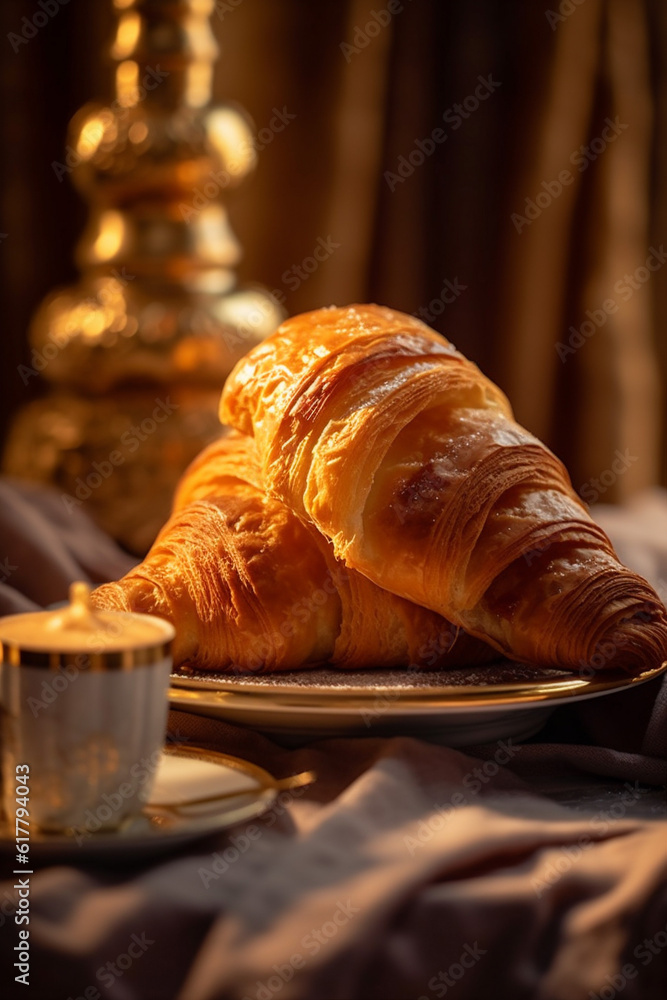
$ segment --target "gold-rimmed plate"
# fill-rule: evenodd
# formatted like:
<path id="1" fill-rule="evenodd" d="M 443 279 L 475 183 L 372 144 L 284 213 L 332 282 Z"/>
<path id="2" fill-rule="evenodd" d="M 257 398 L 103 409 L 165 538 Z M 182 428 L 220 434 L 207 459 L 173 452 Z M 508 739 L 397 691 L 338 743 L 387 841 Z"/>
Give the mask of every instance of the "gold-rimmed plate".
<path id="1" fill-rule="evenodd" d="M 600 671 L 590 678 L 557 669 L 538 670 L 508 661 L 447 671 L 397 670 L 340 671 L 324 668 L 278 674 L 226 675 L 183 670 L 171 676 L 170 705 L 175 709 L 221 719 L 269 732 L 285 743 L 327 736 L 397 734 L 427 736 L 451 746 L 470 746 L 512 736 L 521 740 L 537 733 L 557 705 L 603 696 L 651 681 L 667 670 L 667 663 L 632 676 Z"/>

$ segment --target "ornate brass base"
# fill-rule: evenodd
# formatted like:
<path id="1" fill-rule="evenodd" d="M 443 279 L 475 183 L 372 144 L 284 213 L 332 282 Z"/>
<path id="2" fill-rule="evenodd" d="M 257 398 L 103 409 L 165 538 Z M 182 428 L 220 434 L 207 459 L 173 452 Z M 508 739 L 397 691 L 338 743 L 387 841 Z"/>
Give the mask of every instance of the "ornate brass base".
<path id="1" fill-rule="evenodd" d="M 49 484 L 59 490 L 65 510 L 85 509 L 102 528 L 135 554 L 145 553 L 168 516 L 177 474 L 197 455 L 202 446 L 221 434 L 216 412 L 220 392 L 180 387 L 167 390 L 152 389 L 128 391 L 104 398 L 87 399 L 66 393 L 55 393 L 26 407 L 17 418 L 6 452 L 6 467 L 16 476 Z"/>
<path id="2" fill-rule="evenodd" d="M 30 336 L 33 347 L 31 364 L 21 372 L 25 381 L 42 374 L 54 385 L 50 396 L 20 411 L 10 435 L 4 465 L 10 474 L 56 485 L 69 509 L 82 505 L 110 533 L 135 553 L 144 553 L 168 514 L 175 483 L 188 462 L 220 432 L 216 411 L 223 382 L 238 359 L 276 327 L 284 314 L 279 304 L 262 288 L 238 288 L 234 270 L 241 252 L 229 225 L 222 197 L 256 165 L 255 143 L 246 116 L 236 107 L 210 105 L 212 69 L 218 50 L 208 22 L 214 0 L 113 0 L 119 23 L 111 53 L 115 63 L 115 97 L 108 106 L 87 105 L 73 118 L 65 163 L 53 167 L 68 172 L 90 203 L 89 221 L 76 254 L 83 276 L 77 285 L 53 293 L 36 313 Z"/>

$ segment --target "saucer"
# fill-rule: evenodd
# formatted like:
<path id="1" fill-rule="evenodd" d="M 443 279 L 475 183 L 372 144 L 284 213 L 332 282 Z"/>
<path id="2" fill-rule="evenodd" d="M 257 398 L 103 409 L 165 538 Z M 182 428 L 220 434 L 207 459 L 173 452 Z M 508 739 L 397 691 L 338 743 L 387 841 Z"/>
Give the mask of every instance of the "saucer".
<path id="1" fill-rule="evenodd" d="M 129 854 L 133 857 L 167 851 L 179 845 L 231 827 L 259 816 L 271 807 L 282 785 L 263 769 L 246 761 L 218 752 L 185 745 L 170 744 L 164 747 L 158 766 L 149 802 L 141 815 L 130 819 L 118 830 L 97 833 L 84 828 L 70 834 L 42 832 L 30 826 L 30 855 L 41 858 L 48 854 L 68 855 L 71 860 L 88 855 L 112 855 Z M 0 849 L 13 849 L 15 845 L 14 831 L 5 817 L 0 826 Z"/>

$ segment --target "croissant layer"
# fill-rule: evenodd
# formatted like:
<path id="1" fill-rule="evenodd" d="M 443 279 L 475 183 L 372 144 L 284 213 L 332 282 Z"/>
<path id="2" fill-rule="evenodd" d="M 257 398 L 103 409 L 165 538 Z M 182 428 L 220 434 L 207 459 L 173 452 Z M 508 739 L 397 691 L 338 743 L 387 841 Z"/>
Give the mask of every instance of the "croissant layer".
<path id="1" fill-rule="evenodd" d="M 249 672 L 299 669 L 328 661 L 342 668 L 391 667 L 437 668 L 490 661 L 497 654 L 486 644 L 472 638 L 434 612 L 386 591 L 336 560 L 331 544 L 311 525 L 302 522 L 280 501 L 265 494 L 252 440 L 232 433 L 208 447 L 185 473 L 176 493 L 173 512 L 144 561 L 118 582 L 102 586 L 92 594 L 96 606 L 157 614 L 171 621 L 176 627 L 174 661 L 204 670 Z"/>
<path id="2" fill-rule="evenodd" d="M 575 493 L 563 464 L 537 439 L 515 422 L 506 396 L 448 342 L 411 316 L 373 305 L 325 309 L 290 319 L 238 364 L 222 393 L 221 419 L 256 439 L 266 490 L 330 538 L 336 557 L 380 586 L 436 612 L 510 656 L 536 664 L 575 668 L 591 664 L 635 670 L 667 659 L 667 621 L 661 600 L 644 580 L 620 564 L 609 541 Z"/>

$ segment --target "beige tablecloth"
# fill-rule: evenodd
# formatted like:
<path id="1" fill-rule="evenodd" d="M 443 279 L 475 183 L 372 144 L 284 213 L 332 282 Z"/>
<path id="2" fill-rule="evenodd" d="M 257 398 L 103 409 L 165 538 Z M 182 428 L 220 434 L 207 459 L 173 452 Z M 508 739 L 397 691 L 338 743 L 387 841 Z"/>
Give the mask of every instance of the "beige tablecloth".
<path id="1" fill-rule="evenodd" d="M 283 749 L 264 736 L 222 723 L 173 712 L 169 725 L 178 738 L 213 746 L 264 765 L 278 777 L 313 768 L 319 779 L 310 789 L 282 793 L 269 814 L 230 832 L 150 860 L 72 858 L 35 872 L 31 884 L 31 986 L 11 990 L 16 898 L 10 877 L 0 888 L 0 952 L 4 996 L 128 1000 L 432 1000 L 439 997 L 557 1000 L 663 999 L 667 980 L 667 825 L 664 786 L 667 767 L 667 684 L 657 681 L 628 692 L 558 710 L 543 733 L 525 746 L 506 741 L 462 752 L 406 737 L 323 740 L 298 749 Z M 634 562 L 659 588 L 667 577 L 667 504 L 662 494 L 651 494 L 631 512 L 598 511 L 628 562 Z M 1 856 L 6 873 L 13 856 Z"/>

